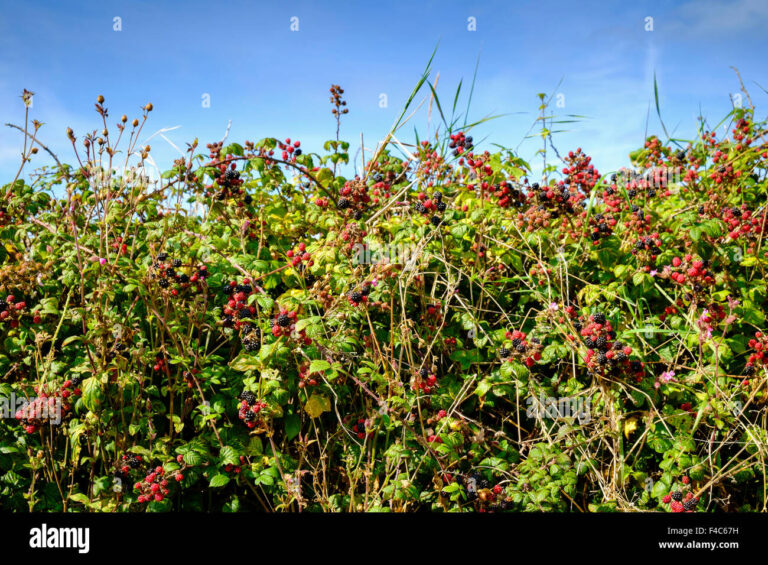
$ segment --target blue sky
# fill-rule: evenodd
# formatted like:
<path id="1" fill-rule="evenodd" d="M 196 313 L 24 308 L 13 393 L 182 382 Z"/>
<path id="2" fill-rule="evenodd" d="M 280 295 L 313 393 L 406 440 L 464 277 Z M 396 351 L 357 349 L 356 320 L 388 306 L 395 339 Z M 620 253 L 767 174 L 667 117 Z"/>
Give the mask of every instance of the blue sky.
<path id="1" fill-rule="evenodd" d="M 114 124 L 124 112 L 134 118 L 146 101 L 155 104 L 146 135 L 166 127 L 181 126 L 165 136 L 180 148 L 197 136 L 202 144 L 220 139 L 231 119 L 230 141 L 276 136 L 302 140 L 305 151 L 317 150 L 336 133 L 327 93 L 331 83 L 342 84 L 350 111 L 343 121 L 341 136 L 358 146 L 362 131 L 367 148 L 385 135 L 439 41 L 432 77 L 445 106 L 450 106 L 457 84 L 463 79 L 462 112 L 478 56 L 480 61 L 469 120 L 493 114 L 508 114 L 477 128 L 473 137 L 517 148 L 537 114 L 537 92 L 560 93 L 565 104 L 555 112 L 588 116 L 554 138 L 559 150 L 583 147 L 603 173 L 627 164 L 627 153 L 642 143 L 650 104 L 649 133 L 662 133 L 653 105 L 653 74 L 657 76 L 662 114 L 667 128 L 681 138 L 693 136 L 698 114 L 716 123 L 731 109 L 729 95 L 740 90 L 732 65 L 738 67 L 761 117 L 768 97 L 758 84 L 768 90 L 768 2 L 757 0 L 662 2 L 449 1 L 397 2 L 296 1 L 289 3 L 110 0 L 76 2 L 0 0 L 0 124 L 23 122 L 22 88 L 36 92 L 32 116 L 46 123 L 39 137 L 67 163 L 75 160 L 64 130 L 71 126 L 79 136 L 100 126 L 93 105 L 98 94 L 104 94 Z M 10 181 L 18 168 L 22 134 L 0 125 L 0 184 Z M 154 158 L 164 170 L 178 154 L 170 143 L 156 136 L 151 142 Z M 423 136 L 428 126 L 425 105 L 399 137 L 411 142 L 415 125 Z M 532 140 L 519 145 L 520 156 L 532 160 L 541 142 Z M 379 107 L 380 94 L 387 94 L 388 108 Z M 121 17 L 122 31 L 114 31 L 114 17 Z M 291 31 L 291 17 L 298 17 L 299 31 Z M 468 31 L 468 18 L 476 18 L 476 31 Z M 202 107 L 202 95 L 210 94 L 210 108 Z M 647 16 L 653 18 L 653 31 L 645 31 Z M 43 154 L 32 164 L 47 163 Z M 433 111 L 431 128 L 438 124 Z"/>

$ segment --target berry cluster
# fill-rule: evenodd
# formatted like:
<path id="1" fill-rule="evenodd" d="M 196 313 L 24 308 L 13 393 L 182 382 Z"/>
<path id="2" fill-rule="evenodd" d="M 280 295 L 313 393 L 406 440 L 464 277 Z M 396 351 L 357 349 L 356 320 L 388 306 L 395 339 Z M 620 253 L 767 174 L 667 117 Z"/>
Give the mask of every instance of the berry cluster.
<path id="1" fill-rule="evenodd" d="M 280 309 L 278 313 L 273 319 L 272 334 L 276 337 L 284 336 L 294 338 L 305 345 L 310 345 L 312 342 L 311 338 L 307 337 L 304 329 L 296 331 L 296 327 L 297 311 L 289 311 L 286 309 Z"/>
<path id="2" fill-rule="evenodd" d="M 206 187 L 208 194 L 214 196 L 218 200 L 223 200 L 229 197 L 234 197 L 242 193 L 240 187 L 244 181 L 240 178 L 240 174 L 236 167 L 236 163 L 232 162 L 234 155 L 227 155 L 225 159 L 221 161 L 220 156 L 223 145 L 221 142 L 208 144 L 209 154 L 210 160 L 206 166 L 212 167 L 218 172 L 213 179 L 219 190 L 215 189 L 213 183 Z"/>
<path id="3" fill-rule="evenodd" d="M 762 331 L 757 331 L 752 339 L 749 340 L 748 345 L 754 352 L 749 355 L 744 370 L 744 376 L 749 377 L 754 376 L 758 368 L 768 365 L 768 336 L 764 335 Z"/>
<path id="4" fill-rule="evenodd" d="M 163 354 L 157 354 L 155 358 L 155 363 L 153 366 L 153 370 L 158 372 L 167 370 L 167 361 Z"/>
<path id="5" fill-rule="evenodd" d="M 417 376 L 412 385 L 412 390 L 416 391 L 420 390 L 426 394 L 431 394 L 437 386 L 437 376 L 425 367 L 419 369 Z"/>
<path id="6" fill-rule="evenodd" d="M 130 453 L 128 453 L 121 456 L 122 465 L 121 463 L 121 469 L 124 473 L 128 473 L 134 469 L 138 469 L 143 463 L 143 459 L 141 455 L 137 455 Z"/>
<path id="7" fill-rule="evenodd" d="M 121 255 L 125 255 L 127 251 L 127 245 L 124 241 L 124 239 L 122 236 L 118 236 L 111 244 L 111 248 L 116 251 Z"/>
<path id="8" fill-rule="evenodd" d="M 541 346 L 540 341 L 536 338 L 527 339 L 527 334 L 518 330 L 514 330 L 505 332 L 505 337 L 507 341 L 498 351 L 500 357 L 511 361 L 516 359 L 522 361 L 526 366 L 530 367 L 534 365 L 536 361 L 541 360 Z"/>
<path id="9" fill-rule="evenodd" d="M 16 302 L 16 298 L 12 295 L 8 295 L 5 301 L 0 303 L 0 323 L 4 324 L 7 323 L 10 328 L 17 328 L 23 315 L 27 313 L 27 304 L 23 300 Z M 39 323 L 43 320 L 39 314 L 34 314 L 32 319 L 33 323 Z"/>
<path id="10" fill-rule="evenodd" d="M 674 257 L 670 266 L 665 266 L 662 276 L 667 277 L 679 285 L 684 286 L 696 296 L 700 295 L 705 289 L 711 286 L 715 283 L 715 275 L 709 268 L 709 261 L 695 260 L 690 254 L 686 254 L 682 260 L 680 257 Z"/>
<path id="11" fill-rule="evenodd" d="M 579 320 L 578 325 L 574 324 L 584 339 L 584 343 L 587 348 L 585 360 L 588 368 L 602 371 L 602 374 L 617 375 L 623 370 L 629 373 L 639 381 L 641 380 L 644 372 L 644 366 L 642 362 L 628 359 L 632 352 L 632 348 L 619 341 L 615 341 L 616 335 L 611 323 L 601 311 L 589 316 L 586 324 Z"/>
<path id="12" fill-rule="evenodd" d="M 284 161 L 295 162 L 296 158 L 302 154 L 302 150 L 300 149 L 301 141 L 292 141 L 289 137 L 283 142 L 277 140 L 277 146 L 282 152 L 282 160 Z"/>
<path id="13" fill-rule="evenodd" d="M 332 85 L 330 89 L 331 96 L 330 100 L 333 106 L 332 113 L 338 120 L 340 116 L 349 112 L 349 110 L 345 107 L 347 103 L 342 98 L 344 91 L 339 85 Z"/>
<path id="14" fill-rule="evenodd" d="M 497 484 L 492 487 L 490 482 L 479 473 L 475 472 L 463 480 L 459 479 L 459 482 L 463 482 L 467 493 L 467 500 L 475 504 L 477 511 L 483 513 L 497 510 L 509 509 L 509 501 L 501 498 L 504 491 L 502 486 Z"/>
<path id="15" fill-rule="evenodd" d="M 524 206 L 526 201 L 526 197 L 523 191 L 518 188 L 511 181 L 507 181 L 498 184 L 493 187 L 493 194 L 498 200 L 497 205 L 502 208 L 520 208 Z"/>
<path id="16" fill-rule="evenodd" d="M 590 239 L 593 245 L 598 245 L 602 239 L 611 236 L 614 228 L 617 222 L 615 218 L 609 217 L 602 213 L 597 213 L 589 217 L 589 227 L 591 228 Z"/>
<path id="17" fill-rule="evenodd" d="M 317 379 L 312 376 L 318 373 L 310 373 L 309 369 L 310 365 L 309 361 L 301 364 L 298 368 L 299 374 L 299 380 L 298 387 L 303 388 L 307 386 L 316 386 L 318 383 Z"/>
<path id="18" fill-rule="evenodd" d="M 358 306 L 367 303 L 371 288 L 369 284 L 363 284 L 359 290 L 353 289 L 346 293 L 346 297 L 349 303 L 353 306 Z"/>
<path id="19" fill-rule="evenodd" d="M 591 158 L 582 152 L 581 148 L 577 148 L 576 152 L 570 151 L 565 159 L 567 166 L 562 169 L 562 173 L 566 175 L 565 181 L 560 181 L 567 185 L 571 188 L 571 192 L 577 191 L 588 194 L 599 180 L 600 174 L 591 163 Z M 573 203 L 582 201 L 583 196 L 576 199 Z"/>
<path id="20" fill-rule="evenodd" d="M 354 220 L 361 220 L 368 205 L 372 200 L 368 193 L 369 189 L 365 182 L 358 177 L 354 179 L 346 182 L 340 191 L 340 197 L 337 202 L 337 208 L 342 211 L 349 210 L 346 214 L 351 214 Z"/>
<path id="21" fill-rule="evenodd" d="M 722 210 L 720 217 L 727 225 L 729 230 L 728 236 L 731 240 L 744 239 L 748 241 L 748 253 L 754 252 L 755 246 L 765 232 L 766 226 L 766 216 L 765 212 L 761 215 L 755 214 L 744 203 L 739 207 L 729 207 Z"/>
<path id="22" fill-rule="evenodd" d="M 250 428 L 254 428 L 256 424 L 257 416 L 266 406 L 265 402 L 257 399 L 257 397 L 251 392 L 246 390 L 241 393 L 239 397 L 241 401 L 238 414 L 239 418 Z"/>
<path id="23" fill-rule="evenodd" d="M 373 436 L 373 432 L 367 428 L 366 423 L 366 419 L 361 418 L 352 426 L 352 430 L 356 435 L 360 439 L 364 439 L 366 436 L 371 437 Z"/>
<path id="24" fill-rule="evenodd" d="M 690 513 L 694 512 L 699 501 L 691 491 L 684 494 L 681 490 L 674 490 L 662 498 L 662 502 L 669 505 L 670 510 L 675 513 Z M 688 486 L 691 481 L 688 476 L 681 478 L 684 485 Z"/>
<path id="25" fill-rule="evenodd" d="M 249 297 L 255 291 L 249 278 L 245 278 L 239 285 L 235 280 L 223 283 L 221 291 L 224 295 L 229 297 L 227 304 L 223 309 L 222 314 L 223 325 L 226 327 L 233 327 L 238 330 L 242 329 L 244 325 L 249 324 L 245 321 L 252 318 L 256 315 L 256 307 L 252 305 L 248 305 Z M 247 327 L 244 329 L 248 330 L 251 328 Z"/>
<path id="26" fill-rule="evenodd" d="M 437 190 L 430 199 L 423 191 L 417 194 L 418 201 L 415 205 L 415 208 L 418 213 L 425 216 L 431 215 L 430 222 L 436 227 L 440 225 L 443 221 L 442 217 L 433 213 L 436 212 L 443 213 L 447 207 L 446 203 L 443 200 L 443 194 Z"/>
<path id="27" fill-rule="evenodd" d="M 450 138 L 449 147 L 453 150 L 452 152 L 453 156 L 461 156 L 466 152 L 473 150 L 473 137 L 464 135 L 464 132 L 459 132 L 455 134 L 451 134 Z"/>
<path id="28" fill-rule="evenodd" d="M 168 487 L 168 482 L 164 477 L 164 471 L 161 466 L 157 466 L 154 470 L 147 474 L 143 481 L 135 483 L 134 489 L 140 493 L 137 499 L 139 503 L 148 503 L 152 501 L 161 502 L 169 492 Z"/>
<path id="29" fill-rule="evenodd" d="M 650 269 L 650 267 L 656 264 L 657 257 L 661 252 L 660 247 L 662 243 L 658 233 L 654 233 L 648 236 L 641 237 L 636 240 L 631 252 L 638 258 L 638 262 L 643 264 L 647 267 L 646 271 Z"/>
<path id="30" fill-rule="evenodd" d="M 291 266 L 296 268 L 305 267 L 300 269 L 303 272 L 306 267 L 311 267 L 314 263 L 311 259 L 310 253 L 306 251 L 306 243 L 300 242 L 296 249 L 287 251 L 286 256 L 288 259 Z"/>
<path id="31" fill-rule="evenodd" d="M 178 258 L 168 261 L 168 254 L 164 252 L 158 255 L 157 261 L 153 265 L 158 282 L 158 286 L 163 290 L 170 289 L 171 296 L 178 296 L 180 291 L 191 289 L 194 291 L 201 291 L 203 287 L 202 284 L 206 279 L 208 275 L 207 267 L 204 264 L 196 269 L 192 269 L 193 273 L 191 276 L 187 273 L 178 271 L 183 265 L 182 261 Z M 176 285 L 171 288 L 172 281 Z"/>

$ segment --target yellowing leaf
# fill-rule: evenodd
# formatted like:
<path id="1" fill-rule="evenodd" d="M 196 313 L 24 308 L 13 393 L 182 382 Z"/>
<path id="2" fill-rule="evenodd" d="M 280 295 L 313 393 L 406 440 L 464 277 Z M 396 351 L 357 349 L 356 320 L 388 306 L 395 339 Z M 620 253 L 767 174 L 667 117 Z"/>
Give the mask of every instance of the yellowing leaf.
<path id="1" fill-rule="evenodd" d="M 637 418 L 631 418 L 626 420 L 624 424 L 624 436 L 628 439 L 631 434 L 637 429 Z"/>
<path id="2" fill-rule="evenodd" d="M 331 410 L 330 401 L 327 397 L 317 394 L 313 394 L 306 403 L 303 409 L 313 418 L 319 417 L 323 413 Z"/>

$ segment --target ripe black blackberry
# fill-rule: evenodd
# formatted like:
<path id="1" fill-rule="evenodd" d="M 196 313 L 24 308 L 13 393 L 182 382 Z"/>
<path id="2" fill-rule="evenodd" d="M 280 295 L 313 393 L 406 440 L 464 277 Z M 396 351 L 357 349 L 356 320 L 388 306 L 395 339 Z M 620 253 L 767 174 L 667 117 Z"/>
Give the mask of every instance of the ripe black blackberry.
<path id="1" fill-rule="evenodd" d="M 512 346 L 515 348 L 521 344 L 521 339 L 518 338 L 514 338 L 512 341 Z"/>
<path id="2" fill-rule="evenodd" d="M 675 491 L 671 493 L 671 499 L 676 501 L 679 502 L 683 499 L 683 495 L 681 491 Z"/>
<path id="3" fill-rule="evenodd" d="M 623 351 L 619 351 L 619 352 L 615 354 L 614 359 L 618 362 L 622 362 L 626 361 L 627 357 L 625 353 Z"/>
<path id="4" fill-rule="evenodd" d="M 290 317 L 286 314 L 282 314 L 277 317 L 277 325 L 284 328 L 289 326 L 291 322 L 291 321 Z"/>
<path id="5" fill-rule="evenodd" d="M 526 351 L 526 347 L 525 345 L 521 343 L 515 347 L 515 350 L 520 353 L 524 353 Z"/>
<path id="6" fill-rule="evenodd" d="M 434 217 L 433 215 L 430 221 L 435 227 L 439 226 L 442 222 L 442 219 L 438 216 L 435 215 Z"/>
<path id="7" fill-rule="evenodd" d="M 175 278 L 176 276 L 176 270 L 170 267 L 165 270 L 165 272 L 166 276 L 170 278 Z"/>
<path id="8" fill-rule="evenodd" d="M 242 292 L 245 294 L 250 294 L 252 290 L 252 288 L 250 284 L 242 284 L 236 286 L 235 289 L 236 292 Z"/>
<path id="9" fill-rule="evenodd" d="M 168 255 L 166 252 L 162 252 L 157 256 L 158 261 L 164 261 L 167 259 Z"/>
<path id="10" fill-rule="evenodd" d="M 256 416 L 254 412 L 250 410 L 249 410 L 245 412 L 244 416 L 244 420 L 247 422 L 253 421 L 254 420 Z"/>
<path id="11" fill-rule="evenodd" d="M 252 203 L 252 196 L 248 194 L 246 194 L 243 199 L 244 204 L 249 205 Z"/>
<path id="12" fill-rule="evenodd" d="M 590 349 L 592 349 L 595 347 L 595 343 L 593 339 L 591 337 L 587 337 L 585 340 L 585 346 Z"/>
<path id="13" fill-rule="evenodd" d="M 749 376 L 754 375 L 755 371 L 755 367 L 751 364 L 746 364 L 744 370 L 744 374 L 745 376 Z"/>
<path id="14" fill-rule="evenodd" d="M 606 321 L 605 315 L 600 312 L 598 312 L 594 314 L 593 313 L 592 318 L 594 322 L 600 324 L 604 324 Z"/>
<path id="15" fill-rule="evenodd" d="M 356 291 L 353 291 L 348 294 L 348 298 L 353 302 L 357 304 L 357 303 L 361 302 L 362 298 L 362 294 L 361 293 Z"/>
<path id="16" fill-rule="evenodd" d="M 190 279 L 188 275 L 186 274 L 182 274 L 178 275 L 177 280 L 179 283 L 184 284 L 188 283 Z"/>
<path id="17" fill-rule="evenodd" d="M 634 198 L 636 195 L 637 194 L 635 190 L 633 189 L 631 189 L 627 191 L 627 194 L 629 198 Z"/>
<path id="18" fill-rule="evenodd" d="M 158 285 L 162 288 L 168 288 L 170 283 L 169 283 L 168 279 L 164 278 L 163 278 L 158 281 Z"/>
<path id="19" fill-rule="evenodd" d="M 371 287 L 367 285 L 364 285 L 361 289 L 361 291 L 360 291 L 363 296 L 368 296 L 370 293 Z"/>
<path id="20" fill-rule="evenodd" d="M 422 378 L 427 378 L 429 374 L 429 371 L 424 367 L 423 367 L 419 369 L 419 376 Z"/>
<path id="21" fill-rule="evenodd" d="M 177 268 L 181 267 L 182 263 L 182 261 L 181 260 L 177 258 L 178 259 L 173 259 L 172 264 L 173 267 Z"/>
<path id="22" fill-rule="evenodd" d="M 598 349 L 603 350 L 605 349 L 607 342 L 606 338 L 603 336 L 599 336 L 595 341 L 595 345 Z"/>
<path id="23" fill-rule="evenodd" d="M 251 313 L 249 308 L 244 307 L 238 311 L 239 318 L 242 319 L 250 318 L 251 317 Z"/>
<path id="24" fill-rule="evenodd" d="M 583 327 L 582 323 L 578 321 L 575 321 L 573 324 L 575 330 L 577 331 L 581 331 Z"/>
<path id="25" fill-rule="evenodd" d="M 426 208 L 420 201 L 419 203 L 417 203 L 415 207 L 417 212 L 421 214 L 422 214 L 426 213 L 427 209 Z"/>
<path id="26" fill-rule="evenodd" d="M 441 192 L 440 191 L 436 191 L 433 196 L 433 199 L 438 203 L 442 201 L 443 196 Z"/>
<path id="27" fill-rule="evenodd" d="M 445 211 L 447 207 L 445 202 L 444 202 L 441 201 L 436 204 L 436 208 L 439 212 L 443 212 Z"/>
<path id="28" fill-rule="evenodd" d="M 605 353 L 599 353 L 596 359 L 598 364 L 604 365 L 607 361 L 607 357 L 606 357 Z"/>
<path id="29" fill-rule="evenodd" d="M 253 405 L 255 404 L 257 399 L 256 397 L 252 392 L 245 390 L 240 395 L 240 399 L 246 401 L 248 405 Z"/>
<path id="30" fill-rule="evenodd" d="M 501 347 L 498 352 L 500 357 L 503 358 L 507 358 L 511 354 L 510 350 L 504 347 Z"/>
<path id="31" fill-rule="evenodd" d="M 683 502 L 683 506 L 684 510 L 689 511 L 693 511 L 696 507 L 698 502 L 697 498 L 693 497 Z"/>
<path id="32" fill-rule="evenodd" d="M 227 295 L 231 295 L 233 292 L 233 288 L 229 283 L 225 281 L 221 289 L 222 294 Z"/>
<path id="33" fill-rule="evenodd" d="M 356 220 L 360 220 L 363 216 L 363 212 L 359 210 L 356 210 L 354 213 L 353 218 Z"/>
<path id="34" fill-rule="evenodd" d="M 244 348 L 247 352 L 251 352 L 255 351 L 259 349 L 259 341 L 251 337 L 246 337 L 248 338 L 243 339 L 242 343 Z"/>
<path id="35" fill-rule="evenodd" d="M 345 197 L 342 197 L 338 199 L 337 207 L 340 211 L 341 210 L 347 209 L 350 205 L 350 200 Z"/>
<path id="36" fill-rule="evenodd" d="M 228 169 L 226 173 L 225 174 L 225 181 L 230 182 L 238 180 L 240 177 L 240 172 L 234 169 Z"/>
<path id="37" fill-rule="evenodd" d="M 128 455 L 123 457 L 127 465 L 133 469 L 134 469 L 138 468 L 141 464 L 141 460 L 136 456 L 132 454 L 128 454 Z"/>

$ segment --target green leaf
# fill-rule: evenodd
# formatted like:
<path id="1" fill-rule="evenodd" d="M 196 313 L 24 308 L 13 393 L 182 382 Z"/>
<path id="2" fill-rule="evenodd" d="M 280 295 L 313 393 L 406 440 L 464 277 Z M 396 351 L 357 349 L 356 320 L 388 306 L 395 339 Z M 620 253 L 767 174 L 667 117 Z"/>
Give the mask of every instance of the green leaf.
<path id="1" fill-rule="evenodd" d="M 212 477 L 210 481 L 209 486 L 214 488 L 226 486 L 230 481 L 230 477 L 224 474 L 218 474 Z"/>

